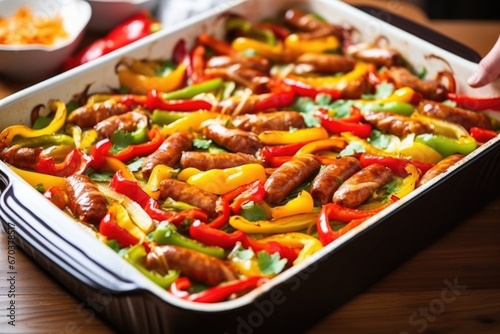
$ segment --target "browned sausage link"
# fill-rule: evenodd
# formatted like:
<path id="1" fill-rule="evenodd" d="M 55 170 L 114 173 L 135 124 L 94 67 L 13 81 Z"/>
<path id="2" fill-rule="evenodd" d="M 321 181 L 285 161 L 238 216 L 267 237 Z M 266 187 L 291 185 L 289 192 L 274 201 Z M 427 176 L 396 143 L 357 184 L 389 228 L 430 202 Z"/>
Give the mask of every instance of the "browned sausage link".
<path id="1" fill-rule="evenodd" d="M 317 200 L 322 204 L 331 203 L 333 195 L 343 182 L 362 169 L 362 166 L 358 159 L 351 157 L 342 157 L 337 159 L 332 163 L 328 165 L 316 176 L 311 185 L 310 192 L 313 198 Z"/>
<path id="2" fill-rule="evenodd" d="M 130 106 L 121 103 L 117 103 L 110 101 L 104 101 L 106 102 L 83 106 L 76 109 L 70 113 L 67 119 L 68 123 L 75 124 L 83 128 L 96 126 L 95 125 L 99 122 L 112 116 L 119 115 L 123 114 L 130 111 Z"/>
<path id="3" fill-rule="evenodd" d="M 236 128 L 230 129 L 216 122 L 210 123 L 202 129 L 202 133 L 209 139 L 233 152 L 238 152 L 250 154 L 255 154 L 262 146 L 257 134 L 241 130 Z"/>
<path id="4" fill-rule="evenodd" d="M 131 111 L 126 113 L 119 115 L 112 116 L 108 118 L 97 123 L 94 128 L 98 133 L 101 138 L 107 138 L 111 137 L 113 133 L 119 130 L 127 132 L 131 132 L 137 129 L 138 126 L 146 126 L 148 123 L 148 116 L 143 113 L 136 111 Z"/>
<path id="5" fill-rule="evenodd" d="M 411 88 L 420 93 L 424 98 L 437 101 L 444 101 L 447 97 L 447 88 L 437 81 L 429 80 L 422 80 L 413 74 L 407 69 L 403 67 L 392 67 L 385 72 L 397 88 L 405 87 L 406 86 Z"/>
<path id="6" fill-rule="evenodd" d="M 487 116 L 479 112 L 470 111 L 462 108 L 454 107 L 438 102 L 427 100 L 422 100 L 417 109 L 419 113 L 432 117 L 437 118 L 462 125 L 465 129 L 469 131 L 471 127 L 478 127 L 486 129 L 492 129 L 492 125 Z"/>
<path id="7" fill-rule="evenodd" d="M 363 114 L 365 121 L 371 124 L 378 129 L 387 133 L 393 134 L 399 137 L 405 137 L 405 136 L 413 133 L 417 135 L 419 134 L 428 133 L 432 130 L 430 125 L 403 115 L 397 115 L 389 112 L 369 111 L 364 111 Z"/>
<path id="8" fill-rule="evenodd" d="M 261 56 L 250 56 L 246 57 L 234 56 L 214 56 L 209 58 L 206 64 L 206 68 L 211 68 L 226 67 L 237 64 L 242 65 L 240 66 L 248 68 L 264 73 L 269 73 L 271 66 L 270 60 Z"/>
<path id="9" fill-rule="evenodd" d="M 445 172 L 450 167 L 460 160 L 465 156 L 461 154 L 453 154 L 443 159 L 437 163 L 431 168 L 422 176 L 417 184 L 417 188 L 433 179 L 435 177 Z"/>
<path id="10" fill-rule="evenodd" d="M 299 56 L 296 60 L 297 65 L 295 68 L 295 72 L 299 74 L 311 72 L 324 73 L 328 74 L 341 72 L 345 73 L 349 72 L 353 70 L 355 66 L 355 60 L 351 57 L 342 55 L 330 54 L 320 54 L 306 53 Z"/>
<path id="11" fill-rule="evenodd" d="M 372 194 L 375 191 L 390 181 L 393 175 L 391 169 L 379 164 L 371 164 L 361 170 L 345 181 L 333 195 L 333 202 L 344 207 L 351 208 L 356 208 L 369 198 Z"/>
<path id="12" fill-rule="evenodd" d="M 68 196 L 68 206 L 73 215 L 81 221 L 87 223 L 97 225 L 106 214 L 107 212 L 107 202 L 104 196 L 98 189 L 96 185 L 92 182 L 88 176 L 84 175 L 72 175 L 66 178 L 66 185 L 65 189 Z"/>
<path id="13" fill-rule="evenodd" d="M 5 147 L 0 150 L 0 160 L 10 164 L 19 168 L 34 169 L 38 161 L 40 156 L 43 149 L 41 148 L 24 148 L 16 145 L 9 147 Z"/>
<path id="14" fill-rule="evenodd" d="M 164 245 L 160 246 L 155 246 L 148 254 L 146 260 L 146 266 L 149 270 L 153 270 L 165 276 L 169 270 L 179 270 L 181 274 L 199 282 L 210 286 L 214 286 L 224 282 L 235 280 L 237 277 L 234 269 L 227 263 L 219 259 L 197 251 L 182 247 L 173 245 Z"/>
<path id="15" fill-rule="evenodd" d="M 261 162 L 253 155 L 242 153 L 215 153 L 191 151 L 187 151 L 182 153 L 180 161 L 181 168 L 193 167 L 203 171 L 206 171 L 212 169 L 221 169 L 234 167 L 244 165 L 242 164 L 254 163 L 261 164 Z"/>
<path id="16" fill-rule="evenodd" d="M 265 200 L 272 204 L 278 204 L 282 202 L 290 192 L 303 182 L 310 178 L 320 169 L 321 165 L 314 155 L 308 154 L 304 154 L 293 158 L 292 160 L 286 162 L 275 170 L 266 181 L 264 185 L 265 191 L 266 191 Z"/>
<path id="17" fill-rule="evenodd" d="M 192 149 L 192 134 L 185 132 L 176 132 L 165 139 L 164 141 L 156 151 L 146 157 L 142 165 L 142 174 L 144 178 L 148 179 L 152 171 L 156 166 L 161 164 L 174 167 L 179 161 L 183 151 L 187 151 Z"/>
<path id="18" fill-rule="evenodd" d="M 352 56 L 357 59 L 363 61 L 373 63 L 378 67 L 382 67 L 383 66 L 387 67 L 398 66 L 401 64 L 402 59 L 401 55 L 397 52 L 393 50 L 381 48 L 369 48 L 367 49 L 359 50 L 353 53 Z"/>
<path id="19" fill-rule="evenodd" d="M 221 77 L 228 81 L 233 81 L 252 90 L 255 94 L 261 94 L 269 91 L 268 87 L 269 79 L 268 75 L 259 71 L 236 64 L 228 67 L 208 68 L 203 72 L 209 77 Z"/>
<path id="20" fill-rule="evenodd" d="M 169 197 L 176 201 L 184 202 L 190 204 L 206 211 L 213 216 L 216 210 L 216 202 L 218 197 L 215 195 L 185 182 L 173 179 L 166 179 L 160 182 L 160 199 L 164 200 Z"/>
<path id="21" fill-rule="evenodd" d="M 322 37 L 329 35 L 335 35 L 342 42 L 344 33 L 343 28 L 335 26 L 323 21 L 319 20 L 312 15 L 301 11 L 297 9 L 288 9 L 285 14 L 285 23 L 291 27 L 298 29 L 303 32 L 298 34 L 300 39 L 312 39 Z"/>
<path id="22" fill-rule="evenodd" d="M 351 80 L 345 81 L 337 87 L 341 92 L 341 98 L 346 99 L 357 99 L 361 98 L 363 94 L 368 94 L 374 92 L 374 85 L 369 81 L 367 76 L 364 76 L 355 80 Z"/>
<path id="23" fill-rule="evenodd" d="M 295 111 L 282 111 L 278 112 L 274 112 L 253 114 L 243 114 L 234 117 L 232 122 L 234 126 L 242 130 L 252 132 L 259 134 L 265 131 L 274 130 L 288 131 L 291 128 L 301 129 L 305 127 L 305 123 L 304 119 L 300 113 Z"/>

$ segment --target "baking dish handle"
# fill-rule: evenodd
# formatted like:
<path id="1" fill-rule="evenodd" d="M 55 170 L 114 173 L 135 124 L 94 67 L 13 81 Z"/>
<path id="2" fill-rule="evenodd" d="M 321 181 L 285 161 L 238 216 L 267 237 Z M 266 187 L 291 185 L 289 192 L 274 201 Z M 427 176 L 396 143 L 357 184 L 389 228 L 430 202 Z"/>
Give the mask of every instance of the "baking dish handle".
<path id="1" fill-rule="evenodd" d="M 66 214 L 59 210 L 55 210 L 50 203 L 43 205 L 43 198 L 38 198 L 32 187 L 21 181 L 17 182 L 12 182 L 17 176 L 11 174 L 10 170 L 4 170 L 0 161 L 0 220 L 3 228 L 3 232 L 39 264 L 47 270 L 72 291 L 82 286 L 76 287 L 68 283 L 74 278 L 88 287 L 100 292 L 117 293 L 128 292 L 139 289 L 141 280 L 133 266 L 124 265 L 123 260 L 110 249 L 104 248 L 102 242 L 76 224 L 64 224 L 67 220 Z M 78 243 L 68 237 L 78 235 Z M 101 248 L 99 252 L 94 251 Z"/>
<path id="2" fill-rule="evenodd" d="M 417 37 L 470 61 L 477 63 L 481 60 L 481 56 L 474 50 L 436 31 L 423 26 L 420 24 L 407 19 L 396 14 L 385 10 L 379 7 L 367 5 L 356 5 L 355 7 L 366 13 L 394 26 L 410 33 Z"/>

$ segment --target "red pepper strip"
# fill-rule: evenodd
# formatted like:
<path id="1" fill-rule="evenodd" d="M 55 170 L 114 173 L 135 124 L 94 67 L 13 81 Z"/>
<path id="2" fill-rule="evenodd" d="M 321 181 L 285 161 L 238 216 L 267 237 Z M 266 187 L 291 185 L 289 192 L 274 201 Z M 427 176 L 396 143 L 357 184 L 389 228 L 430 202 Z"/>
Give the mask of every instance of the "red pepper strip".
<path id="1" fill-rule="evenodd" d="M 334 100 L 341 98 L 341 92 L 336 89 L 324 87 L 315 87 L 299 81 L 288 78 L 283 79 L 283 83 L 287 85 L 292 88 L 292 89 L 297 95 L 314 99 L 319 94 L 326 94 L 330 96 Z"/>
<path id="2" fill-rule="evenodd" d="M 229 206 L 229 202 L 222 197 L 219 197 L 216 203 L 216 211 L 219 212 L 219 215 L 209 223 L 208 222 L 209 227 L 216 229 L 220 228 L 227 224 L 229 220 L 231 212 L 231 210 Z"/>
<path id="3" fill-rule="evenodd" d="M 64 62 L 63 67 L 64 70 L 68 70 L 88 62 L 120 48 L 144 37 L 152 33 L 159 25 L 158 21 L 151 17 L 147 11 L 143 11 L 134 15 L 119 25 L 114 28 L 104 37 L 95 41 L 85 48 L 69 58 Z"/>
<path id="4" fill-rule="evenodd" d="M 114 239 L 118 242 L 121 247 L 126 247 L 131 246 L 137 244 L 140 240 L 133 236 L 126 230 L 119 226 L 115 219 L 111 213 L 107 213 L 102 219 L 99 225 L 99 231 L 102 235 L 107 237 L 109 240 Z"/>
<path id="5" fill-rule="evenodd" d="M 151 90 L 153 91 L 148 92 L 146 100 L 144 105 L 147 109 L 152 110 L 158 109 L 168 111 L 189 111 L 208 110 L 212 110 L 212 105 L 210 102 L 203 100 L 168 100 L 162 99 L 160 94 L 155 90 Z"/>
<path id="6" fill-rule="evenodd" d="M 471 127 L 469 131 L 471 136 L 477 141 L 481 143 L 484 143 L 494 138 L 499 134 L 495 131 L 477 127 Z"/>
<path id="7" fill-rule="evenodd" d="M 222 40 L 214 38 L 214 37 L 206 33 L 201 33 L 203 34 L 198 35 L 197 42 L 202 45 L 209 47 L 214 50 L 217 54 L 223 55 L 227 55 L 229 56 L 238 54 L 232 49 L 231 45 Z"/>
<path id="8" fill-rule="evenodd" d="M 46 190 L 43 194 L 45 198 L 46 198 L 50 201 L 60 209 L 64 209 L 65 206 L 66 208 L 67 202 L 67 195 L 64 190 L 60 188 L 55 186 L 52 186 Z"/>
<path id="9" fill-rule="evenodd" d="M 214 287 L 211 287 L 198 293 L 190 294 L 186 291 L 191 288 L 191 283 L 187 277 L 182 277 L 173 282 L 169 289 L 172 294 L 180 298 L 195 302 L 206 303 L 213 303 L 225 301 L 233 294 L 241 294 L 254 289 L 268 281 L 269 281 L 269 278 L 258 276 L 254 276 L 227 282 Z"/>
<path id="10" fill-rule="evenodd" d="M 406 177 L 409 173 L 405 170 L 405 166 L 410 163 L 422 171 L 422 175 L 428 170 L 434 166 L 434 164 L 415 161 L 402 158 L 393 157 L 387 156 L 379 156 L 366 153 L 362 153 L 359 158 L 361 165 L 364 167 L 375 163 L 383 165 L 389 168 L 396 174 L 399 176 Z"/>
<path id="11" fill-rule="evenodd" d="M 266 159 L 265 161 L 268 166 L 272 168 L 276 168 L 279 167 L 285 163 L 293 158 L 293 154 L 292 156 L 271 156 L 267 158 Z"/>
<path id="12" fill-rule="evenodd" d="M 208 220 L 208 213 L 202 210 L 197 208 L 192 208 L 194 209 L 188 209 L 175 213 L 170 219 L 166 219 L 170 222 L 176 225 L 180 224 L 181 223 L 186 219 L 195 220 L 199 220 L 204 221 Z"/>
<path id="13" fill-rule="evenodd" d="M 275 92 L 257 95 L 256 99 L 254 103 L 253 110 L 254 112 L 270 110 L 271 109 L 275 109 L 287 107 L 293 103 L 295 99 L 295 91 L 282 91 L 280 92 Z"/>
<path id="14" fill-rule="evenodd" d="M 280 39 L 283 40 L 290 35 L 290 30 L 282 26 L 270 23 L 260 22 L 254 24 L 254 26 L 260 29 L 266 29 L 271 31 L 276 36 Z"/>
<path id="15" fill-rule="evenodd" d="M 321 112 L 316 112 L 313 114 L 321 120 L 321 124 L 328 132 L 332 133 L 339 134 L 343 132 L 350 132 L 355 135 L 361 138 L 365 138 L 369 137 L 372 129 L 370 124 L 364 123 L 354 123 L 332 118 L 325 114 Z"/>
<path id="16" fill-rule="evenodd" d="M 232 212 L 236 214 L 240 212 L 242 205 L 248 202 L 252 202 L 257 203 L 264 199 L 266 192 L 262 183 L 258 180 L 253 182 L 249 188 L 245 190 L 234 199 L 230 206 Z"/>
<path id="17" fill-rule="evenodd" d="M 477 111 L 486 110 L 491 110 L 500 111 L 500 96 L 492 97 L 478 97 L 460 94 L 448 93 L 448 99 L 452 100 L 452 101 L 456 102 L 457 106 L 471 110 L 479 110 Z"/>
<path id="18" fill-rule="evenodd" d="M 323 208 L 327 207 L 326 208 L 329 220 L 335 220 L 343 222 L 348 222 L 357 219 L 368 218 L 372 216 L 381 211 L 392 204 L 398 200 L 398 198 L 394 196 L 391 196 L 387 203 L 383 204 L 376 208 L 367 210 L 354 209 L 350 208 L 343 207 L 334 203 L 329 203 L 324 205 Z"/>
<path id="19" fill-rule="evenodd" d="M 202 82 L 204 77 L 205 63 L 205 47 L 201 45 L 196 45 L 193 49 L 190 56 L 191 71 L 188 75 L 192 84 Z"/>
<path id="20" fill-rule="evenodd" d="M 163 142 L 165 137 L 164 137 L 159 129 L 154 127 L 147 133 L 150 141 L 142 144 L 130 145 L 124 149 L 115 154 L 108 154 L 122 162 L 126 162 L 136 157 L 146 156 L 154 152 Z"/>
<path id="21" fill-rule="evenodd" d="M 247 236 L 247 238 L 241 242 L 244 248 L 252 248 L 255 254 L 263 250 L 270 254 L 278 253 L 281 258 L 287 259 L 287 264 L 289 265 L 293 264 L 293 263 L 298 256 L 300 249 L 297 249 L 284 246 L 275 241 L 271 241 L 265 242 L 260 241 Z"/>
<path id="22" fill-rule="evenodd" d="M 92 158 L 90 165 L 94 169 L 98 170 L 102 168 L 106 161 L 106 156 L 111 148 L 112 144 L 109 138 L 106 138 L 101 140 L 91 147 L 89 154 Z"/>
<path id="23" fill-rule="evenodd" d="M 211 246 L 217 246 L 225 249 L 229 249 L 233 248 L 236 244 L 238 242 L 244 243 L 247 239 L 247 235 L 243 232 L 239 230 L 231 233 L 228 233 L 219 229 L 211 227 L 209 225 L 198 220 L 196 220 L 190 225 L 189 229 L 189 233 L 190 237 L 206 245 Z"/>
<path id="24" fill-rule="evenodd" d="M 280 145 L 269 146 L 265 146 L 262 150 L 262 153 L 264 160 L 273 156 L 292 156 L 306 144 L 308 143 L 306 142 L 302 142 L 300 143 L 296 143 Z"/>
<path id="25" fill-rule="evenodd" d="M 175 45 L 172 52 L 172 59 L 174 63 L 178 65 L 179 64 L 185 61 L 189 56 L 189 54 L 186 47 L 186 42 L 184 39 L 180 39 Z"/>
<path id="26" fill-rule="evenodd" d="M 50 156 L 42 156 L 38 161 L 35 167 L 36 171 L 40 173 L 63 177 L 66 177 L 75 174 L 82 174 L 92 162 L 92 157 L 84 153 L 80 150 L 75 148 L 68 152 L 65 157 L 63 161 L 59 163 L 55 163 L 54 157 Z"/>
<path id="27" fill-rule="evenodd" d="M 364 221 L 370 217 L 358 218 L 352 220 L 343 227 L 337 231 L 335 231 L 331 228 L 329 215 L 330 217 L 331 208 L 324 205 L 318 217 L 316 226 L 319 239 L 323 246 L 327 245 L 339 237 L 360 224 Z"/>

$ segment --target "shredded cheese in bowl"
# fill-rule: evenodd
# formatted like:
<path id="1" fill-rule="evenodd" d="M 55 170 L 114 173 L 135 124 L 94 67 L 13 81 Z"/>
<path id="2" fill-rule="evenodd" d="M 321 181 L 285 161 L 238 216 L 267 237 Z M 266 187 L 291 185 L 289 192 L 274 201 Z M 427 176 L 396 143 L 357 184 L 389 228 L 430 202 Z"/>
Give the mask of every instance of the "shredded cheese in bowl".
<path id="1" fill-rule="evenodd" d="M 48 17 L 34 14 L 27 6 L 23 6 L 13 16 L 6 18 L 0 17 L 0 44 L 15 45 L 28 45 L 32 44 L 53 45 L 57 40 L 70 37 L 63 25 L 63 18 L 59 15 Z"/>

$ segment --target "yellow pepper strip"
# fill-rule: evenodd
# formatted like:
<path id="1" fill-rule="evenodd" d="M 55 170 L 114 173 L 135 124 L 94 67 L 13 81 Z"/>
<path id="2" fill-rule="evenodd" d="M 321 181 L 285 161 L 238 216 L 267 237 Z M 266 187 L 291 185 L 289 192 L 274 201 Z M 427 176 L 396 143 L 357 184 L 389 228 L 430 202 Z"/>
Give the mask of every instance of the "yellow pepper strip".
<path id="1" fill-rule="evenodd" d="M 54 117 L 47 127 L 35 130 L 28 127 L 24 125 L 13 125 L 6 128 L 0 133 L 0 142 L 6 145 L 10 145 L 12 141 L 15 136 L 20 136 L 24 138 L 32 138 L 41 136 L 46 135 L 50 135 L 56 133 L 64 124 L 66 120 L 67 113 L 67 109 L 65 103 L 60 100 L 52 100 L 49 105 L 49 108 L 56 111 Z"/>
<path id="2" fill-rule="evenodd" d="M 309 213 L 305 213 L 281 218 L 273 220 L 268 220 L 250 221 L 239 215 L 231 216 L 229 222 L 232 227 L 247 233 L 267 234 L 276 233 L 282 233 L 295 232 L 305 230 L 317 220 L 318 213 L 313 212 Z"/>
<path id="3" fill-rule="evenodd" d="M 308 40 L 301 39 L 299 35 L 295 34 L 289 34 L 284 41 L 284 46 L 286 51 L 288 52 L 294 57 L 300 56 L 301 54 L 308 53 L 321 53 L 338 49 L 340 45 L 339 41 L 336 37 L 331 35 Z"/>
<path id="4" fill-rule="evenodd" d="M 165 165 L 156 165 L 153 169 L 146 185 L 145 190 L 148 195 L 156 200 L 159 198 L 161 192 L 159 189 L 160 182 L 165 179 L 170 179 L 175 171 L 172 167 Z"/>
<path id="5" fill-rule="evenodd" d="M 264 57 L 269 58 L 273 60 L 284 60 L 285 56 L 284 50 L 282 44 L 272 45 L 253 39 L 244 37 L 239 37 L 234 39 L 231 45 L 232 49 L 239 53 L 244 52 L 248 50 L 252 50 L 256 52 L 260 55 Z"/>
<path id="6" fill-rule="evenodd" d="M 265 276 L 270 277 L 275 275 L 264 275 L 261 271 L 258 264 L 258 260 L 256 259 L 255 255 L 251 258 L 241 258 L 236 255 L 230 254 L 228 257 L 228 259 L 233 266 L 236 267 L 237 271 L 243 275 L 248 277 L 255 276 Z"/>
<path id="7" fill-rule="evenodd" d="M 176 132 L 181 131 L 198 131 L 200 127 L 203 122 L 210 119 L 214 119 L 218 117 L 223 117 L 219 113 L 207 111 L 196 111 L 185 117 L 179 119 L 169 124 L 164 126 L 161 130 L 163 135 L 170 135 Z"/>
<path id="8" fill-rule="evenodd" d="M 300 129 L 294 131 L 290 131 L 272 130 L 264 131 L 258 135 L 259 140 L 264 144 L 269 145 L 277 145 L 299 143 L 307 142 L 311 142 L 323 139 L 327 139 L 329 136 L 328 132 L 322 127 L 313 127 Z"/>
<path id="9" fill-rule="evenodd" d="M 115 158 L 111 157 L 105 157 L 105 162 L 103 166 L 103 170 L 114 171 L 116 171 L 115 172 L 120 170 L 122 172 L 122 176 L 127 179 L 130 180 L 136 181 L 136 179 L 134 175 L 127 166 L 126 164 Z"/>
<path id="10" fill-rule="evenodd" d="M 195 174 L 189 177 L 186 182 L 208 192 L 221 195 L 233 190 L 242 185 L 258 180 L 265 182 L 266 178 L 265 168 L 259 164 L 245 164 L 240 166 L 223 169 L 213 169 Z"/>
<path id="11" fill-rule="evenodd" d="M 95 143 L 98 138 L 98 134 L 96 130 L 94 129 L 88 129 L 90 130 L 83 131 L 81 135 L 81 139 L 80 143 L 79 148 L 85 151 L 88 151 L 92 145 L 93 144 Z"/>
<path id="12" fill-rule="evenodd" d="M 401 145 L 397 148 L 396 152 L 401 155 L 405 156 L 411 160 L 422 162 L 435 164 L 444 158 L 439 152 L 438 152 L 429 146 L 418 142 L 414 141 L 415 136 L 414 134 L 410 134 L 401 141 Z"/>
<path id="13" fill-rule="evenodd" d="M 323 248 L 322 243 L 316 238 L 308 234 L 299 232 L 289 232 L 291 233 L 278 234 L 267 237 L 262 239 L 262 241 L 276 241 L 282 245 L 290 247 L 297 248 L 302 246 L 302 248 L 293 264 L 295 265 L 303 261 L 308 257 Z"/>
<path id="14" fill-rule="evenodd" d="M 117 224 L 133 236 L 142 241 L 146 238 L 146 234 L 138 227 L 135 225 L 124 206 L 116 202 L 112 202 L 108 208 L 108 212 L 113 213 Z"/>
<path id="15" fill-rule="evenodd" d="M 296 152 L 295 156 L 326 150 L 330 150 L 335 149 L 333 150 L 340 151 L 346 147 L 347 143 L 344 139 L 340 138 L 329 138 L 327 139 L 323 139 L 316 141 L 311 142 L 307 144 L 302 147 Z"/>
<path id="16" fill-rule="evenodd" d="M 410 174 L 404 178 L 400 187 L 397 191 L 393 193 L 393 195 L 401 199 L 415 189 L 416 185 L 420 178 L 421 174 L 419 169 L 414 165 L 410 163 L 409 163 L 405 166 L 405 170 Z"/>
<path id="17" fill-rule="evenodd" d="M 343 75 L 337 76 L 328 76 L 308 77 L 304 77 L 292 74 L 289 75 L 290 78 L 300 81 L 315 87 L 322 87 L 329 88 L 342 89 L 345 84 L 350 81 L 355 81 L 359 79 L 368 73 L 370 66 L 368 63 L 358 61 L 355 66 L 353 70 Z"/>
<path id="18" fill-rule="evenodd" d="M 371 154 L 381 156 L 399 156 L 396 154 L 390 153 L 383 150 L 379 149 L 372 145 L 366 140 L 352 134 L 352 133 L 348 132 L 344 132 L 340 134 L 340 135 L 350 143 L 352 142 L 356 142 L 358 143 L 364 148 L 365 152 Z"/>
<path id="19" fill-rule="evenodd" d="M 118 70 L 117 73 L 120 85 L 128 88 L 135 92 L 140 92 L 145 93 L 154 90 L 161 92 L 169 92 L 180 88 L 184 84 L 184 80 L 186 69 L 186 64 L 182 63 L 164 77 L 150 76 L 137 73 L 128 68 L 123 68 Z"/>
<path id="20" fill-rule="evenodd" d="M 305 213 L 309 213 L 313 211 L 314 207 L 314 202 L 312 197 L 308 191 L 302 190 L 297 197 L 289 201 L 284 205 L 271 208 L 271 215 L 273 219 L 277 219 L 289 216 Z"/>
<path id="21" fill-rule="evenodd" d="M 188 167 L 183 169 L 182 169 L 177 176 L 177 179 L 181 181 L 186 181 L 192 176 L 196 174 L 202 173 L 203 171 L 193 167 Z"/>
<path id="22" fill-rule="evenodd" d="M 33 187 L 37 187 L 42 186 L 45 191 L 51 187 L 65 188 L 66 183 L 65 178 L 61 177 L 44 174 L 39 173 L 31 171 L 20 169 L 11 165 L 8 165 L 10 169 L 11 169 L 24 180 Z"/>
<path id="23" fill-rule="evenodd" d="M 368 103 L 373 103 L 373 102 L 381 104 L 391 102 L 403 102 L 410 103 L 412 100 L 415 94 L 415 92 L 412 88 L 408 87 L 401 87 L 393 92 L 392 94 L 384 98 L 373 101 L 369 101 Z M 362 103 L 363 100 L 358 101 Z"/>

